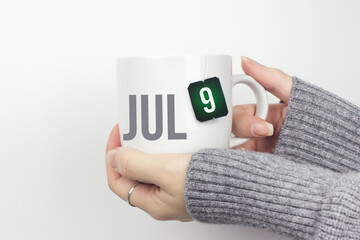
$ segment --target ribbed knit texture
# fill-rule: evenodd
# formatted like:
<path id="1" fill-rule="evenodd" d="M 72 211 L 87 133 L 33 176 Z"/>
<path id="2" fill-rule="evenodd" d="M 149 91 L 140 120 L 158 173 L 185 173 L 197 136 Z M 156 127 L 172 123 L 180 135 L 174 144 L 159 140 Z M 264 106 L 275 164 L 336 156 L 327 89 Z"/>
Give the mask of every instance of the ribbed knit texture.
<path id="1" fill-rule="evenodd" d="M 208 223 L 229 224 L 240 224 L 263 228 L 300 239 L 360 239 L 360 212 L 359 133 L 359 108 L 319 88 L 313 86 L 295 78 L 291 98 L 283 128 L 274 154 L 259 153 L 241 150 L 219 149 L 209 149 L 199 151 L 193 155 L 188 168 L 185 189 L 185 200 L 188 211 L 195 220 Z"/>
<path id="2" fill-rule="evenodd" d="M 307 162 L 340 172 L 356 171 L 360 172 L 360 109 L 354 105 L 329 92 L 294 77 L 294 82 L 290 102 L 277 145 L 275 150 L 275 154 L 286 156 L 287 158 L 297 162 Z"/>

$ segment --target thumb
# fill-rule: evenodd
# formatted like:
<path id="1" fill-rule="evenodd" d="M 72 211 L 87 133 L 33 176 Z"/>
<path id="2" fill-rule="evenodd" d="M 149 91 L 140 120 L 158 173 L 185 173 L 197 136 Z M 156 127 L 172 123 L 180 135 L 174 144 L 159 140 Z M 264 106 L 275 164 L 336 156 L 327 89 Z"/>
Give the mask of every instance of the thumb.
<path id="1" fill-rule="evenodd" d="M 190 156 L 184 156 L 188 154 L 149 154 L 135 149 L 123 147 L 119 147 L 108 152 L 106 157 L 109 166 L 111 166 L 124 177 L 131 180 L 137 180 L 141 182 L 146 183 L 154 184 L 166 190 L 168 189 L 171 182 L 168 180 L 173 178 L 173 172 L 181 166 L 185 159 L 190 159 Z"/>
<path id="2" fill-rule="evenodd" d="M 160 185 L 156 178 L 155 173 L 161 171 L 159 168 L 162 166 L 161 159 L 155 159 L 152 154 L 148 154 L 131 148 L 119 147 L 107 152 L 106 159 L 109 165 L 122 175 L 124 177 L 131 180 L 137 180 L 146 183 L 150 183 Z"/>
<path id="3" fill-rule="evenodd" d="M 286 103 L 289 101 L 293 81 L 292 77 L 278 69 L 274 68 L 270 68 L 260 64 L 252 59 L 242 56 L 242 67 L 244 72 L 248 75 L 252 77 L 268 91 Z"/>

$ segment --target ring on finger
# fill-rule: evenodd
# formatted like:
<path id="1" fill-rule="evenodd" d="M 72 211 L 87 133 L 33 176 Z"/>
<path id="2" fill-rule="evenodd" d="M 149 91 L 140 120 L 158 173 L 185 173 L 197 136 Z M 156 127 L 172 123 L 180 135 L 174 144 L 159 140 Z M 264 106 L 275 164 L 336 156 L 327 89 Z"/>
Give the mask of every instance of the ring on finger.
<path id="1" fill-rule="evenodd" d="M 140 182 L 138 182 L 134 184 L 130 189 L 127 195 L 126 201 L 130 206 L 135 207 L 135 206 L 131 204 L 130 199 L 130 197 L 135 188 L 139 185 L 143 183 Z"/>

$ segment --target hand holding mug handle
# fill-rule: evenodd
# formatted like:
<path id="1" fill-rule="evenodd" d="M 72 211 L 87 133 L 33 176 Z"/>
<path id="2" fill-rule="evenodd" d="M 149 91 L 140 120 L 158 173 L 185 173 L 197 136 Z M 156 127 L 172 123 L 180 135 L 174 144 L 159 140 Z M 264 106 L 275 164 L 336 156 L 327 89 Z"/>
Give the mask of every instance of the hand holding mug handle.
<path id="1" fill-rule="evenodd" d="M 149 154 L 131 148 L 121 147 L 119 131 L 118 125 L 116 125 L 110 134 L 106 149 L 106 165 L 108 184 L 112 191 L 124 200 L 126 200 L 130 190 L 138 181 L 150 184 L 142 184 L 138 185 L 131 195 L 131 204 L 143 210 L 156 219 L 161 220 L 171 220 L 190 221 L 193 219 L 187 211 L 184 199 L 184 191 L 187 168 L 191 158 L 192 153 L 172 154 Z M 279 136 L 289 100 L 293 82 L 290 76 L 277 69 L 270 68 L 263 66 L 252 60 L 247 59 L 243 59 L 242 66 L 245 73 L 251 75 L 265 88 L 285 103 L 281 104 L 271 104 L 269 114 L 269 124 L 275 125 L 274 140 Z M 236 121 L 233 125 L 235 135 L 246 137 L 255 136 L 249 132 L 252 123 L 266 124 L 267 122 L 253 116 L 255 109 L 255 105 L 249 105 L 245 106 L 238 106 L 234 108 L 235 117 Z M 254 148 L 244 146 L 245 149 L 266 152 L 271 152 L 276 142 L 270 138 L 252 138 L 253 142 L 261 142 L 254 144 L 258 147 Z M 260 105 L 256 107 L 258 116 L 265 118 L 267 110 L 267 99 L 266 95 L 261 95 L 266 101 L 266 110 L 261 110 Z M 234 76 L 234 84 L 246 81 L 241 79 L 251 79 L 247 76 L 243 77 Z M 239 143 L 248 139 L 234 138 L 233 142 Z M 257 84 L 252 84 L 252 79 L 251 83 L 250 87 Z M 266 93 L 262 88 L 261 92 Z M 257 99 L 258 104 L 261 101 Z M 261 88 L 253 87 L 257 89 Z"/>
<path id="2" fill-rule="evenodd" d="M 233 87 L 239 84 L 244 84 L 250 87 L 254 93 L 255 94 L 256 102 L 256 111 L 255 116 L 265 120 L 268 110 L 268 100 L 266 92 L 264 88 L 255 80 L 251 77 L 247 75 L 243 74 L 244 75 L 236 75 L 232 76 Z M 242 144 L 251 139 L 247 138 L 232 137 L 230 140 L 230 146 L 231 148 Z"/>

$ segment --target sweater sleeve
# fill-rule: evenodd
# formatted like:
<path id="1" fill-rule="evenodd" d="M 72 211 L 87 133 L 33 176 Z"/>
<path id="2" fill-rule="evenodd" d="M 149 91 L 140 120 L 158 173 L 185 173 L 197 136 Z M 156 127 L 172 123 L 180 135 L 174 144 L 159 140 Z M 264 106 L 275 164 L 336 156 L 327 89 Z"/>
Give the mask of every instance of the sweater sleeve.
<path id="1" fill-rule="evenodd" d="M 294 81 L 286 116 L 283 125 L 274 153 L 280 155 L 297 162 L 305 163 L 309 163 L 330 169 L 339 172 L 360 171 L 360 108 L 349 102 L 325 90 L 294 77 Z"/>
<path id="2" fill-rule="evenodd" d="M 195 220 L 206 223 L 229 224 L 240 224 L 263 228 L 299 239 L 360 239 L 360 172 L 339 173 L 318 166 L 307 164 L 301 164 L 277 155 L 238 150 L 222 149 L 208 149 L 196 152 L 192 157 L 187 172 L 185 188 L 185 200 L 188 211 Z"/>

